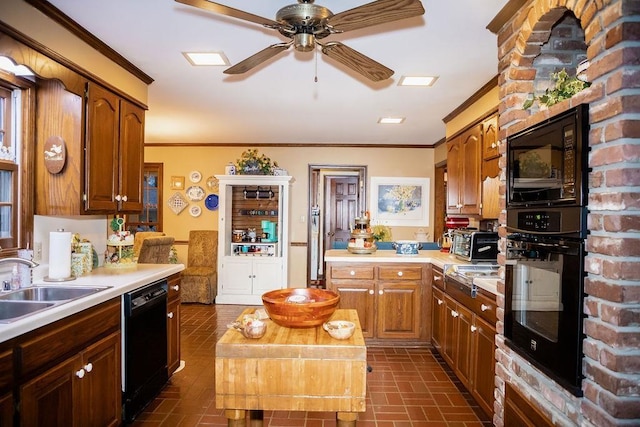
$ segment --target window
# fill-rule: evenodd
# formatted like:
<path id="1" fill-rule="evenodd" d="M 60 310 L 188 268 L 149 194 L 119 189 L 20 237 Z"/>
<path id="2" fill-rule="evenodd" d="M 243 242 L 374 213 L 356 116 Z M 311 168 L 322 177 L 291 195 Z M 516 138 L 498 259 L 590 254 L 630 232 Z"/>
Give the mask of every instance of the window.
<path id="1" fill-rule="evenodd" d="M 143 171 L 143 211 L 137 215 L 129 215 L 127 226 L 130 232 L 134 233 L 138 231 L 162 231 L 162 196 L 163 188 L 162 184 L 163 178 L 163 163 L 145 163 Z"/>
<path id="2" fill-rule="evenodd" d="M 15 145 L 13 139 L 14 132 L 12 132 L 16 118 L 13 113 L 16 109 L 13 104 L 13 91 L 0 85 L 0 247 L 5 248 L 16 248 L 18 245 L 18 235 L 17 220 L 19 211 L 18 207 L 18 166 L 15 161 L 14 150 Z"/>

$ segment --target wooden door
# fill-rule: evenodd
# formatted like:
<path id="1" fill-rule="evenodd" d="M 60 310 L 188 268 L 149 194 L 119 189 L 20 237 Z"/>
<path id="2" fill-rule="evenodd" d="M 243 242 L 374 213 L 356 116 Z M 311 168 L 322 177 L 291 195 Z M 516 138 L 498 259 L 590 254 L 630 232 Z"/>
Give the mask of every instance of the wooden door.
<path id="1" fill-rule="evenodd" d="M 87 110 L 86 146 L 85 159 L 86 201 L 85 208 L 89 211 L 108 211 L 112 213 L 118 208 L 114 197 L 118 194 L 118 178 L 119 164 L 118 157 L 119 121 L 119 98 L 111 92 L 95 84 L 89 84 Z"/>
<path id="2" fill-rule="evenodd" d="M 123 199 L 120 203 L 119 210 L 123 212 L 138 213 L 142 210 L 142 188 L 144 137 L 144 110 L 141 108 L 129 102 L 122 100 L 120 106 L 119 162 L 119 193 Z"/>
<path id="3" fill-rule="evenodd" d="M 492 417 L 493 411 L 495 380 L 495 340 L 496 330 L 488 323 L 476 316 L 475 321 L 476 330 L 473 335 L 473 358 L 472 377 L 471 381 L 472 385 L 472 394 L 480 406 L 488 415 Z"/>
<path id="4" fill-rule="evenodd" d="M 122 404 L 120 366 L 121 353 L 120 348 L 121 340 L 119 332 L 110 335 L 87 348 L 83 353 L 83 368 L 86 372 L 80 382 L 82 389 L 81 400 L 76 402 L 76 410 L 80 410 L 82 414 L 82 426 L 116 426 L 121 424 L 121 410 Z"/>
<path id="5" fill-rule="evenodd" d="M 82 368 L 81 357 L 75 356 L 38 376 L 20 387 L 20 425 L 25 427 L 55 426 L 64 427 L 81 425 L 81 412 L 74 409 L 74 401 L 80 393 L 80 383 L 81 379 L 76 376 L 76 372 Z"/>
<path id="6" fill-rule="evenodd" d="M 436 287 L 432 287 L 432 344 L 441 354 L 442 352 L 441 348 L 444 338 L 444 324 L 446 313 L 446 306 L 444 300 L 444 296 L 442 291 Z"/>
<path id="7" fill-rule="evenodd" d="M 333 248 L 334 242 L 348 242 L 350 238 L 350 228 L 354 223 L 354 219 L 359 216 L 358 208 L 359 190 L 359 180 L 357 176 L 327 176 L 325 179 L 325 201 L 326 205 L 325 210 L 327 214 L 324 219 L 325 225 L 325 249 Z"/>
<path id="8" fill-rule="evenodd" d="M 377 334 L 378 338 L 416 339 L 420 337 L 420 320 L 421 282 L 416 282 L 404 281 L 400 283 L 378 283 Z"/>
<path id="9" fill-rule="evenodd" d="M 332 283 L 330 288 L 339 294 L 340 299 L 338 308 L 345 309 L 355 309 L 357 312 L 363 335 L 364 338 L 370 338 L 374 337 L 375 331 L 375 326 L 374 322 L 375 316 L 375 292 L 373 282 L 345 282 L 341 283 Z"/>
<path id="10" fill-rule="evenodd" d="M 480 180 L 482 163 L 481 160 L 481 125 L 477 125 L 462 134 L 461 138 L 460 159 L 463 163 L 462 168 L 462 176 L 460 184 L 460 214 L 480 214 L 481 190 L 481 184 Z"/>

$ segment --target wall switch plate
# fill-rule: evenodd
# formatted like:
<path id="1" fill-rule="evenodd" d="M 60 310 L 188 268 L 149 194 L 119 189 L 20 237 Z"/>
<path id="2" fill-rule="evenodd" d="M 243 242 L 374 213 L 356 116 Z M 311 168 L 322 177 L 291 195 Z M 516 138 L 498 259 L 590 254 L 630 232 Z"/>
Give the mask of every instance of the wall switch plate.
<path id="1" fill-rule="evenodd" d="M 33 261 L 38 262 L 42 261 L 42 242 L 34 242 L 34 246 Z"/>

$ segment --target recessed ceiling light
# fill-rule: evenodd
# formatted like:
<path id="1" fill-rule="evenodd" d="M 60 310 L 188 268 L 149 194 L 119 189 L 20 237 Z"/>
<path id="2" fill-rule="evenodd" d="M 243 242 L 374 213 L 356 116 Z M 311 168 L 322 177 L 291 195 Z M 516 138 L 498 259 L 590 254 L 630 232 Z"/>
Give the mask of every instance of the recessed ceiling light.
<path id="1" fill-rule="evenodd" d="M 195 66 L 226 66 L 231 65 L 223 52 L 183 52 L 183 54 L 190 63 Z"/>
<path id="2" fill-rule="evenodd" d="M 400 124 L 404 122 L 405 118 L 403 117 L 383 117 L 378 120 L 379 125 L 380 124 Z"/>
<path id="3" fill-rule="evenodd" d="M 400 86 L 423 86 L 428 87 L 434 84 L 438 77 L 432 76 L 402 76 L 398 84 Z"/>

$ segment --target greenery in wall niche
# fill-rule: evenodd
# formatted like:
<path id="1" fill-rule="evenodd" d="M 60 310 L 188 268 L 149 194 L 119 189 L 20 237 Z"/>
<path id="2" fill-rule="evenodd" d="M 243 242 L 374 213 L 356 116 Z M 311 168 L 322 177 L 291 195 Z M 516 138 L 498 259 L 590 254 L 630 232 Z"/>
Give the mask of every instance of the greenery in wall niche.
<path id="1" fill-rule="evenodd" d="M 263 154 L 259 154 L 257 149 L 250 149 L 243 152 L 240 159 L 236 159 L 236 173 L 248 175 L 269 175 L 273 174 L 273 169 L 278 167 L 277 162 L 272 162 L 270 158 Z"/>
<path id="2" fill-rule="evenodd" d="M 551 79 L 555 82 L 554 86 L 546 89 L 544 94 L 540 96 L 536 96 L 534 95 L 523 103 L 523 109 L 530 109 L 536 101 L 540 104 L 549 107 L 559 102 L 569 98 L 590 86 L 590 83 L 580 80 L 575 76 L 569 76 L 564 68 L 556 73 L 551 73 Z"/>

